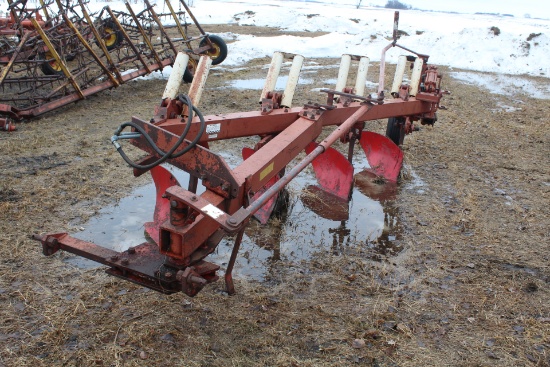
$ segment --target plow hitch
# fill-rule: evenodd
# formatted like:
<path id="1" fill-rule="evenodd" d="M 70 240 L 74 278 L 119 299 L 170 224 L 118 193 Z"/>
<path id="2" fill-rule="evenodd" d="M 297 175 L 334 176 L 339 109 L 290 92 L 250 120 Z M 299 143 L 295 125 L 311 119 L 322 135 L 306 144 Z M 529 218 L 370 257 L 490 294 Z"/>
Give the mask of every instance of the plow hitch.
<path id="1" fill-rule="evenodd" d="M 136 176 L 150 172 L 156 187 L 156 203 L 152 222 L 144 223 L 148 241 L 120 252 L 74 238 L 65 232 L 33 237 L 42 243 L 44 254 L 49 256 L 61 249 L 106 265 L 109 274 L 164 293 L 183 292 L 193 297 L 207 284 L 217 280 L 220 266 L 205 260 L 226 236 L 234 236 L 233 248 L 225 270 L 226 291 L 232 295 L 235 291 L 232 275 L 245 230 L 251 220 L 267 223 L 284 197 L 284 188 L 311 164 L 317 183 L 310 188 L 340 206 L 348 207 L 354 180 L 354 151 L 357 144 L 362 149 L 369 167 L 361 178 L 394 188 L 398 181 L 403 159 L 402 144 L 405 135 L 414 131 L 414 121 L 434 123 L 440 100 L 445 92 L 440 87 L 441 77 L 436 67 L 427 64 L 428 56 L 415 53 L 398 45 L 395 40 L 383 50 L 382 61 L 387 50 L 396 46 L 414 54 L 399 58 L 392 88 L 388 94 L 384 89 L 385 64 L 381 62 L 378 92 L 365 95 L 365 89 L 369 58 L 363 55 L 343 55 L 335 88 L 320 90 L 324 97 L 319 103 L 309 102 L 301 106 L 293 106 L 293 99 L 304 57 L 275 52 L 256 111 L 241 112 L 203 116 L 198 106 L 206 83 L 212 58 L 201 55 L 188 95 L 179 94 L 181 76 L 187 64 L 185 58 L 176 61 L 161 102 L 150 119 L 144 120 L 134 117 L 119 127 L 112 139 L 115 148 L 133 169 Z M 240 163 L 231 168 L 222 155 L 209 148 L 217 141 L 259 136 L 254 147 L 243 147 Z M 284 92 L 274 90 L 285 57 L 293 60 Z M 388 118 L 386 136 L 367 130 L 368 122 Z M 124 153 L 124 146 L 129 144 L 145 151 L 144 157 L 135 162 Z M 187 172 L 188 182 L 178 182 L 169 169 L 168 165 Z M 355 84 L 348 85 L 348 76 L 355 62 L 357 70 Z M 407 65 L 411 71 L 410 83 L 403 83 Z"/>

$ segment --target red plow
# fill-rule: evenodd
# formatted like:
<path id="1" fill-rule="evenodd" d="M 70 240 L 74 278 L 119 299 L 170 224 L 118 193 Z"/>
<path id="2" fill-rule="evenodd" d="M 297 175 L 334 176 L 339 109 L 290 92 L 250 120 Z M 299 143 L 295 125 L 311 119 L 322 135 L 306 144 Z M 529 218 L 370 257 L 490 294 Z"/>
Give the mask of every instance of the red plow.
<path id="1" fill-rule="evenodd" d="M 317 190 L 337 201 L 348 202 L 353 183 L 352 155 L 357 146 L 362 147 L 370 166 L 370 173 L 377 185 L 396 185 L 404 156 L 399 146 L 405 135 L 416 130 L 414 123 L 434 125 L 440 100 L 445 92 L 440 88 L 441 77 L 436 67 L 427 64 L 428 56 L 416 53 L 397 44 L 397 12 L 394 27 L 394 40 L 382 52 L 382 62 L 388 48 L 397 47 L 413 54 L 399 58 L 390 96 L 385 97 L 385 67 L 381 62 L 378 92 L 364 96 L 369 59 L 365 56 L 343 55 L 335 89 L 322 89 L 327 98 L 318 103 L 309 102 L 299 107 L 291 106 L 303 59 L 301 55 L 293 55 L 287 86 L 282 94 L 273 90 L 285 55 L 279 52 L 274 54 L 260 99 L 261 107 L 256 111 L 203 116 L 197 107 L 206 81 L 212 59 L 202 56 L 188 95 L 178 94 L 183 69 L 175 66 L 155 115 L 146 121 L 135 117 L 129 122 L 123 123 L 112 138 L 113 144 L 137 176 L 150 171 L 156 186 L 157 198 L 153 221 L 145 226 L 149 241 L 125 251 L 119 252 L 60 233 L 33 236 L 42 243 L 44 255 L 51 255 L 61 249 L 93 260 L 108 266 L 107 273 L 167 294 L 182 291 L 190 296 L 196 295 L 205 285 L 218 279 L 219 266 L 204 260 L 227 235 L 236 235 L 232 253 L 225 272 L 226 291 L 231 294 L 235 293 L 232 272 L 246 226 L 253 217 L 263 223 L 267 222 L 282 191 L 288 183 L 311 164 L 318 182 Z M 209 142 L 257 135 L 259 139 L 254 148 L 243 148 L 243 162 L 231 169 L 222 157 L 209 149 Z M 148 153 L 144 158 L 134 162 L 123 152 L 122 139 Z M 364 130 L 367 122 L 389 118 L 387 136 Z M 162 164 L 170 164 L 188 173 L 189 179 L 184 188 Z M 346 85 L 352 60 L 358 62 L 355 86 Z M 406 66 L 411 70 L 410 83 L 403 83 Z M 196 193 L 199 181 L 207 189 L 201 194 Z M 184 55 L 180 54 L 175 64 L 185 65 Z M 340 151 L 334 147 L 342 143 Z"/>

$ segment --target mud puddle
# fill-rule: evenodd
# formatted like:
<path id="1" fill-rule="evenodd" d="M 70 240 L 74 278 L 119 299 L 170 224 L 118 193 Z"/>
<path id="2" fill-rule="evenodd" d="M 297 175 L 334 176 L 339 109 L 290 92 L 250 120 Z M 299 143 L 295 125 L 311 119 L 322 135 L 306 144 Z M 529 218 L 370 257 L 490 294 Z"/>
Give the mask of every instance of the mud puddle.
<path id="1" fill-rule="evenodd" d="M 377 260 L 396 255 L 402 250 L 400 243 L 400 228 L 393 200 L 397 194 L 397 187 L 374 183 L 372 176 L 361 167 L 361 158 L 354 158 L 355 174 L 354 186 L 349 203 L 340 201 L 332 202 L 318 189 L 313 171 L 306 170 L 287 186 L 284 204 L 265 226 L 253 219 L 246 230 L 233 273 L 237 277 L 244 277 L 261 281 L 269 278 L 271 270 L 277 266 L 291 267 L 311 258 L 315 253 L 328 252 L 337 255 L 344 253 L 351 247 L 361 246 L 371 259 Z M 144 242 L 144 223 L 152 220 L 155 203 L 155 186 L 151 183 L 138 189 L 115 205 L 104 208 L 100 214 L 81 227 L 81 231 L 72 235 L 78 238 L 120 251 Z M 227 236 L 206 260 L 225 267 L 230 257 L 234 239 Z M 95 267 L 100 265 L 84 258 L 70 257 L 65 261 L 81 268 Z M 188 174 L 170 167 L 171 172 L 185 188 L 188 178 Z M 235 166 L 239 161 L 223 155 L 231 166 Z M 204 187 L 199 186 L 198 193 L 204 192 Z"/>

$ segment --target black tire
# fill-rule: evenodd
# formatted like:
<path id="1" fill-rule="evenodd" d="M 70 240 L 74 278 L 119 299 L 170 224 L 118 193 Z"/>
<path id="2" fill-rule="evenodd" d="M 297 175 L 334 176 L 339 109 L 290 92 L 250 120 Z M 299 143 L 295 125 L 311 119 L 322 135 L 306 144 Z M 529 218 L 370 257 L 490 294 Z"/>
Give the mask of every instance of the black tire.
<path id="1" fill-rule="evenodd" d="M 212 58 L 212 65 L 217 65 L 221 63 L 226 59 L 228 52 L 227 44 L 225 42 L 221 37 L 214 35 L 205 36 L 209 38 L 213 45 L 213 49 L 211 49 L 203 53 Z M 203 47 L 208 45 L 208 41 L 204 37 L 198 46 Z"/>
<path id="2" fill-rule="evenodd" d="M 193 80 L 195 71 L 196 71 L 198 65 L 196 60 L 190 58 L 186 69 L 182 78 L 185 83 L 191 83 Z"/>
<path id="3" fill-rule="evenodd" d="M 387 127 L 386 132 L 386 136 L 391 140 L 398 146 L 403 145 L 404 135 L 405 135 L 404 130 L 405 118 L 401 117 L 397 118 L 398 117 L 393 117 L 388 119 Z"/>
<path id="4" fill-rule="evenodd" d="M 101 34 L 102 40 L 106 47 L 108 51 L 110 51 L 118 47 L 123 41 L 123 37 L 122 33 L 115 23 L 111 20 L 105 20 L 99 28 L 99 33 Z"/>
<path id="5" fill-rule="evenodd" d="M 49 54 L 49 52 L 38 55 L 39 56 L 39 60 L 44 60 L 44 62 L 40 64 L 40 68 L 44 75 L 62 75 L 64 74 L 62 69 L 60 65 L 58 64 L 57 60 L 49 61 L 45 61 L 53 58 L 53 56 Z"/>

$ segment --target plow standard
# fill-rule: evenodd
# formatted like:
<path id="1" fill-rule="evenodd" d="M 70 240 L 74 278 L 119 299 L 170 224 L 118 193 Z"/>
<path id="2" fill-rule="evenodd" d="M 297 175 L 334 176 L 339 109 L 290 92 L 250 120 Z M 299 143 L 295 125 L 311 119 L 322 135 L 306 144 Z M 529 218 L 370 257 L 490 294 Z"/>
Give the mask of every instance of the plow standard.
<path id="1" fill-rule="evenodd" d="M 145 8 L 137 13 L 126 1 L 126 12 L 116 11 L 107 6 L 97 13 L 90 13 L 84 1 L 63 4 L 60 0 L 48 3 L 42 0 L 36 9 L 27 8 L 27 0 L 9 1 L 9 16 L 0 20 L 0 130 L 15 131 L 14 121 L 31 118 L 87 97 L 104 90 L 117 87 L 135 78 L 146 75 L 172 65 L 178 52 L 183 51 L 190 55 L 183 79 L 191 83 L 199 55 L 209 55 L 213 60 L 213 64 L 220 64 L 227 55 L 227 46 L 220 37 L 206 34 L 184 1 L 179 0 L 185 11 L 175 10 L 169 0 L 164 0 L 168 13 L 158 14 L 148 0 L 144 0 Z M 199 32 L 198 36 L 191 36 L 188 23 L 181 18 L 187 15 L 191 18 Z M 169 18 L 174 25 L 169 27 L 164 25 L 160 18 Z M 53 14 L 53 9 L 57 9 L 57 14 Z"/>
<path id="2" fill-rule="evenodd" d="M 416 130 L 415 122 L 434 125 L 444 91 L 440 87 L 441 77 L 435 66 L 427 65 L 428 57 L 397 44 L 398 12 L 394 24 L 393 41 L 382 52 L 378 91 L 364 96 L 369 58 L 361 55 L 342 55 L 336 88 L 320 90 L 327 97 L 317 103 L 310 102 L 298 107 L 291 106 L 304 57 L 293 55 L 287 84 L 283 94 L 274 90 L 285 55 L 279 52 L 274 54 L 260 99 L 260 110 L 254 111 L 202 116 L 198 106 L 212 60 L 206 56 L 201 57 L 188 95 L 178 94 L 182 75 L 188 62 L 188 56 L 180 52 L 155 115 L 146 121 L 135 117 L 129 122 L 123 123 L 112 138 L 113 143 L 126 162 L 133 167 L 135 176 L 150 172 L 155 183 L 157 195 L 153 221 L 144 225 L 150 240 L 138 246 L 119 252 L 60 233 L 33 236 L 42 243 L 44 254 L 49 256 L 61 249 L 93 260 L 108 266 L 107 273 L 167 294 L 182 291 L 190 296 L 196 295 L 205 285 L 218 279 L 219 266 L 204 259 L 216 249 L 223 237 L 234 235 L 235 239 L 230 260 L 225 271 L 226 291 L 231 294 L 235 293 L 232 272 L 246 226 L 253 217 L 263 223 L 268 221 L 285 186 L 311 163 L 318 182 L 318 190 L 336 200 L 348 202 L 353 183 L 352 155 L 356 146 L 360 146 L 366 155 L 373 181 L 380 185 L 396 183 L 404 157 L 399 146 L 405 135 Z M 243 162 L 232 169 L 220 155 L 208 149 L 209 142 L 233 139 L 247 136 L 260 136 L 254 148 L 242 148 Z M 400 57 L 389 97 L 385 95 L 385 54 L 391 47 L 398 47 L 412 54 Z M 388 119 L 387 136 L 364 130 L 367 121 Z M 123 151 L 122 139 L 148 153 L 141 160 L 133 161 Z M 184 188 L 162 164 L 170 164 L 188 173 L 189 180 Z M 355 85 L 347 85 L 349 71 L 353 62 L 358 62 Z M 199 181 L 207 189 L 201 194 L 196 193 Z M 410 82 L 405 82 L 408 65 L 410 72 Z M 303 152 L 307 155 L 290 168 Z M 331 131 L 320 139 L 323 129 Z M 338 142 L 344 146 L 338 150 L 334 147 Z"/>

